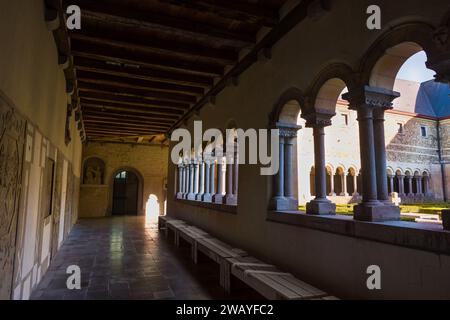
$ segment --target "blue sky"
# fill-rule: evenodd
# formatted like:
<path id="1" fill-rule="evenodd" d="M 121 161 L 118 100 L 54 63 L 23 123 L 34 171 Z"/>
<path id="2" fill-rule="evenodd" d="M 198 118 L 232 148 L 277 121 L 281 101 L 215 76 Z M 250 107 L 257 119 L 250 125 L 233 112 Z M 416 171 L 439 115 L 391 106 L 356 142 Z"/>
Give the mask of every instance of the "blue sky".
<path id="1" fill-rule="evenodd" d="M 413 81 L 418 82 L 423 82 L 434 79 L 435 72 L 426 68 L 425 63 L 427 59 L 426 53 L 422 51 L 416 54 L 409 58 L 401 68 L 397 76 L 400 79 Z"/>

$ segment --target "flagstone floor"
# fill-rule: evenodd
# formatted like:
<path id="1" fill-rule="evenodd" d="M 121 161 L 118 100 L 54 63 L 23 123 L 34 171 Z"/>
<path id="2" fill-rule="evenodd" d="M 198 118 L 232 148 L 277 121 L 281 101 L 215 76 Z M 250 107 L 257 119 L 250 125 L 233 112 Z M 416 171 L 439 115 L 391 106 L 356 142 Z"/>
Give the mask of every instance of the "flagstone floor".
<path id="1" fill-rule="evenodd" d="M 215 263 L 204 262 L 194 265 L 191 261 L 189 248 L 175 248 L 174 244 L 159 233 L 156 222 L 147 222 L 145 217 L 115 217 L 102 219 L 80 220 L 75 226 L 51 264 L 46 274 L 32 295 L 32 299 L 54 300 L 59 299 L 92 300 L 111 299 L 161 299 L 194 300 L 217 299 L 225 300 L 232 299 L 259 299 L 262 298 L 249 288 L 239 289 L 229 296 L 219 285 L 219 269 Z M 68 290 L 66 282 L 69 276 L 66 272 L 69 265 L 78 265 L 81 270 L 81 290 Z"/>

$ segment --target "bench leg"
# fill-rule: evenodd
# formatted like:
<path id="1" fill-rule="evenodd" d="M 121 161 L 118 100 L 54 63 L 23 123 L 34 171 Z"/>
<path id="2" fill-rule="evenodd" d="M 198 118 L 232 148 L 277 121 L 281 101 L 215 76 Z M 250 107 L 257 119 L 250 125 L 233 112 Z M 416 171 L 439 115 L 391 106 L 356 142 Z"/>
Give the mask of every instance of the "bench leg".
<path id="1" fill-rule="evenodd" d="M 177 230 L 174 230 L 174 242 L 176 247 L 179 248 L 180 246 L 180 238 L 179 234 Z"/>
<path id="2" fill-rule="evenodd" d="M 198 264 L 198 254 L 197 243 L 195 240 L 194 243 L 192 245 L 192 257 L 194 264 Z"/>
<path id="3" fill-rule="evenodd" d="M 231 271 L 230 264 L 226 261 L 225 260 L 220 263 L 220 286 L 228 293 L 230 293 L 231 289 Z"/>

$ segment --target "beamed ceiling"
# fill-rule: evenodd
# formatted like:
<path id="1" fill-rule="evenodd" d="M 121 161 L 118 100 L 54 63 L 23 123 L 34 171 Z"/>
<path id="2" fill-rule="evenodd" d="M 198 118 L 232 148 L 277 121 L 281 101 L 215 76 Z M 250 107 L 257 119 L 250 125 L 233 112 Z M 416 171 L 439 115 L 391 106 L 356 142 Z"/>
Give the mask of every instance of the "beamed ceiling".
<path id="1" fill-rule="evenodd" d="M 81 107 L 83 126 L 88 141 L 102 141 L 147 142 L 164 141 L 164 136 L 209 102 L 228 84 L 253 63 L 257 60 L 258 53 L 264 51 L 295 25 L 293 20 L 299 20 L 306 14 L 306 10 L 300 10 L 284 24 L 280 23 L 279 11 L 287 0 L 96 0 L 63 0 L 59 9 L 63 15 L 68 5 L 78 5 L 81 9 L 81 30 L 68 31 L 70 55 L 74 59 L 72 64 L 75 90 L 73 97 Z M 263 30 L 265 36 L 259 37 Z"/>

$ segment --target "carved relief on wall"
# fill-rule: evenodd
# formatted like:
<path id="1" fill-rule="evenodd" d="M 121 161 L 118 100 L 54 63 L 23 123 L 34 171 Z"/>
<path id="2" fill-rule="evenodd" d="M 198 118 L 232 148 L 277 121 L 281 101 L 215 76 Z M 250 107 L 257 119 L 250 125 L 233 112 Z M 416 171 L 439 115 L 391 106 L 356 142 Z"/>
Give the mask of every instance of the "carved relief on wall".
<path id="1" fill-rule="evenodd" d="M 84 164 L 83 175 L 83 184 L 90 185 L 100 185 L 104 184 L 104 177 L 105 165 L 104 161 L 99 158 L 93 157 L 88 159 L 87 159 Z"/>
<path id="2" fill-rule="evenodd" d="M 6 105 L 0 97 L 0 299 L 9 299 L 11 294 L 11 286 L 13 274 L 13 264 L 16 244 L 17 220 L 21 187 L 22 168 L 22 164 L 26 123 L 24 119 L 17 115 L 12 108 Z"/>

